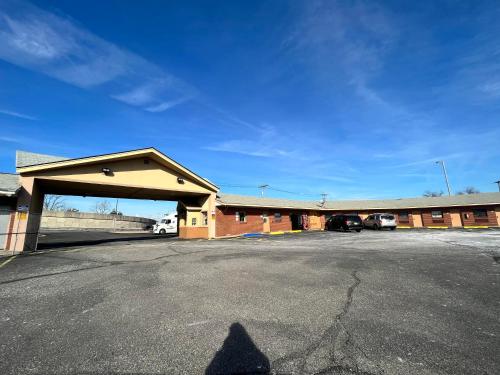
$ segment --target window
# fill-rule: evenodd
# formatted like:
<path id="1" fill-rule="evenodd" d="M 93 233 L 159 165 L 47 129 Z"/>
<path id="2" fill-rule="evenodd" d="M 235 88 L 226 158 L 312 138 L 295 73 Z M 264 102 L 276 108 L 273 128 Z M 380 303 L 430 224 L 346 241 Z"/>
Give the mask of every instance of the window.
<path id="1" fill-rule="evenodd" d="M 409 213 L 407 212 L 400 212 L 399 215 L 399 220 L 402 221 L 409 221 Z"/>
<path id="2" fill-rule="evenodd" d="M 168 218 L 165 222 L 165 224 L 170 224 L 171 222 L 170 218 L 169 220 Z"/>
<path id="3" fill-rule="evenodd" d="M 486 219 L 488 218 L 487 211 L 488 210 L 482 209 L 477 209 L 473 211 L 474 218 L 479 219 Z"/>
<path id="4" fill-rule="evenodd" d="M 277 222 L 278 223 L 282 221 L 282 217 L 281 213 L 277 212 L 278 213 L 274 213 L 274 222 Z"/>
<path id="5" fill-rule="evenodd" d="M 442 211 L 438 210 L 434 210 L 436 211 L 431 211 L 431 215 L 433 219 L 441 219 L 443 218 L 443 214 Z"/>
<path id="6" fill-rule="evenodd" d="M 348 214 L 350 215 L 345 215 L 345 220 L 354 221 L 359 221 L 359 217 L 360 216 L 354 215 Z"/>
<path id="7" fill-rule="evenodd" d="M 236 212 L 236 221 L 242 223 L 246 222 L 246 213 L 244 212 Z"/>
<path id="8" fill-rule="evenodd" d="M 208 224 L 208 214 L 205 210 L 203 213 L 202 211 L 202 225 L 207 226 Z"/>
<path id="9" fill-rule="evenodd" d="M 161 221 L 162 224 L 165 224 L 166 222 L 165 218 L 164 220 L 163 218 Z"/>
<path id="10" fill-rule="evenodd" d="M 196 226 L 197 220 L 197 219 L 193 217 L 192 220 L 191 224 L 193 225 L 191 226 Z"/>

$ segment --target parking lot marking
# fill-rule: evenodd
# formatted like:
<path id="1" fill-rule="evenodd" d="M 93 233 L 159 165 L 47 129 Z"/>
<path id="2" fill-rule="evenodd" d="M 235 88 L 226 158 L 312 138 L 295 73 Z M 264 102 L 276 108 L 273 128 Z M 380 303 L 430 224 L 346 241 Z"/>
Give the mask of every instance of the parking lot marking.
<path id="1" fill-rule="evenodd" d="M 5 262 L 0 263 L 0 268 L 1 268 L 6 265 L 10 262 L 14 260 L 17 256 L 16 254 L 15 256 L 13 256 L 4 261 Z"/>
<path id="2" fill-rule="evenodd" d="M 186 325 L 190 327 L 193 326 L 205 324 L 211 321 L 209 320 L 205 320 L 201 321 L 193 322 Z"/>

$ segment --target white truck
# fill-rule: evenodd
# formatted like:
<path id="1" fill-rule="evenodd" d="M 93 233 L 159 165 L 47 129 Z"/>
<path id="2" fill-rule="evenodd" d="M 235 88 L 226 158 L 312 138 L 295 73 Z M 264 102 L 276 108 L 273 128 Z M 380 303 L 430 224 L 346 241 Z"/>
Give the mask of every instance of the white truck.
<path id="1" fill-rule="evenodd" d="M 153 227 L 153 233 L 158 234 L 176 234 L 177 232 L 177 213 L 172 213 L 165 215 L 161 220 L 161 221 L 156 223 Z"/>

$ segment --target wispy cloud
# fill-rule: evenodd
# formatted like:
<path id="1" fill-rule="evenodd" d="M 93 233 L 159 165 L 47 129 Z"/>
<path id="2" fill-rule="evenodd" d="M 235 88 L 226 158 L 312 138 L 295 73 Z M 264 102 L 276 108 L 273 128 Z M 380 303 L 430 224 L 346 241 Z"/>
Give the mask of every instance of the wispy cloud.
<path id="1" fill-rule="evenodd" d="M 8 110 L 2 109 L 0 109 L 0 114 L 1 114 L 18 118 L 34 121 L 38 119 L 37 118 L 26 114 Z"/>
<path id="2" fill-rule="evenodd" d="M 278 133 L 275 127 L 267 125 L 260 127 L 253 125 L 251 125 L 256 132 L 252 139 L 234 139 L 220 142 L 204 148 L 211 151 L 234 153 L 251 156 L 268 158 L 275 157 L 289 157 L 293 154 L 289 151 L 280 147 Z"/>
<path id="3" fill-rule="evenodd" d="M 190 96 L 187 96 L 177 99 L 163 102 L 159 104 L 144 108 L 148 111 L 155 113 L 159 112 L 163 112 L 169 109 L 188 101 L 192 99 L 194 97 Z"/>
<path id="4" fill-rule="evenodd" d="M 143 58 L 95 35 L 67 17 L 59 16 L 41 9 L 27 2 L 5 0 L 0 5 L 0 58 L 16 65 L 45 74 L 61 81 L 86 89 L 99 89 L 114 98 L 130 105 L 142 108 L 151 112 L 162 112 L 188 100 L 196 95 L 196 90 L 188 84 Z"/>
<path id="5" fill-rule="evenodd" d="M 289 36 L 283 43 L 284 48 L 301 56 L 317 71 L 325 78 L 325 75 L 332 79 L 343 77 L 344 82 L 352 86 L 359 96 L 370 102 L 387 105 L 378 93 L 370 86 L 369 81 L 384 65 L 384 59 L 395 43 L 398 37 L 398 32 L 388 11 L 375 3 L 358 2 L 316 1 L 305 1 L 305 6 L 300 12 L 300 18 Z"/>

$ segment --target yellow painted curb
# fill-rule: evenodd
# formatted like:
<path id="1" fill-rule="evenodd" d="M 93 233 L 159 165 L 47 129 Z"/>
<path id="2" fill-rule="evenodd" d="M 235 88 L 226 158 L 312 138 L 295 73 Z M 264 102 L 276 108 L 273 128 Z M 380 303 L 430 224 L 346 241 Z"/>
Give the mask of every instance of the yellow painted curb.
<path id="1" fill-rule="evenodd" d="M 1 263 L 0 264 L 0 268 L 1 268 L 10 262 L 14 260 L 17 256 L 17 255 L 13 256 L 12 256 L 8 258 L 8 259 Z"/>
<path id="2" fill-rule="evenodd" d="M 487 226 L 465 226 L 462 228 L 467 229 L 486 229 L 489 227 Z"/>
<path id="3" fill-rule="evenodd" d="M 289 230 L 291 231 L 287 231 L 287 233 L 300 233 L 303 231 L 301 230 Z"/>
<path id="4" fill-rule="evenodd" d="M 448 227 L 446 226 L 427 226 L 427 228 L 432 229 L 448 229 Z"/>
<path id="5" fill-rule="evenodd" d="M 397 229 L 410 229 L 414 227 L 406 226 L 397 226 Z"/>
<path id="6" fill-rule="evenodd" d="M 271 232 L 268 234 L 273 235 L 280 235 L 286 233 L 282 231 L 274 231 L 276 232 Z"/>

